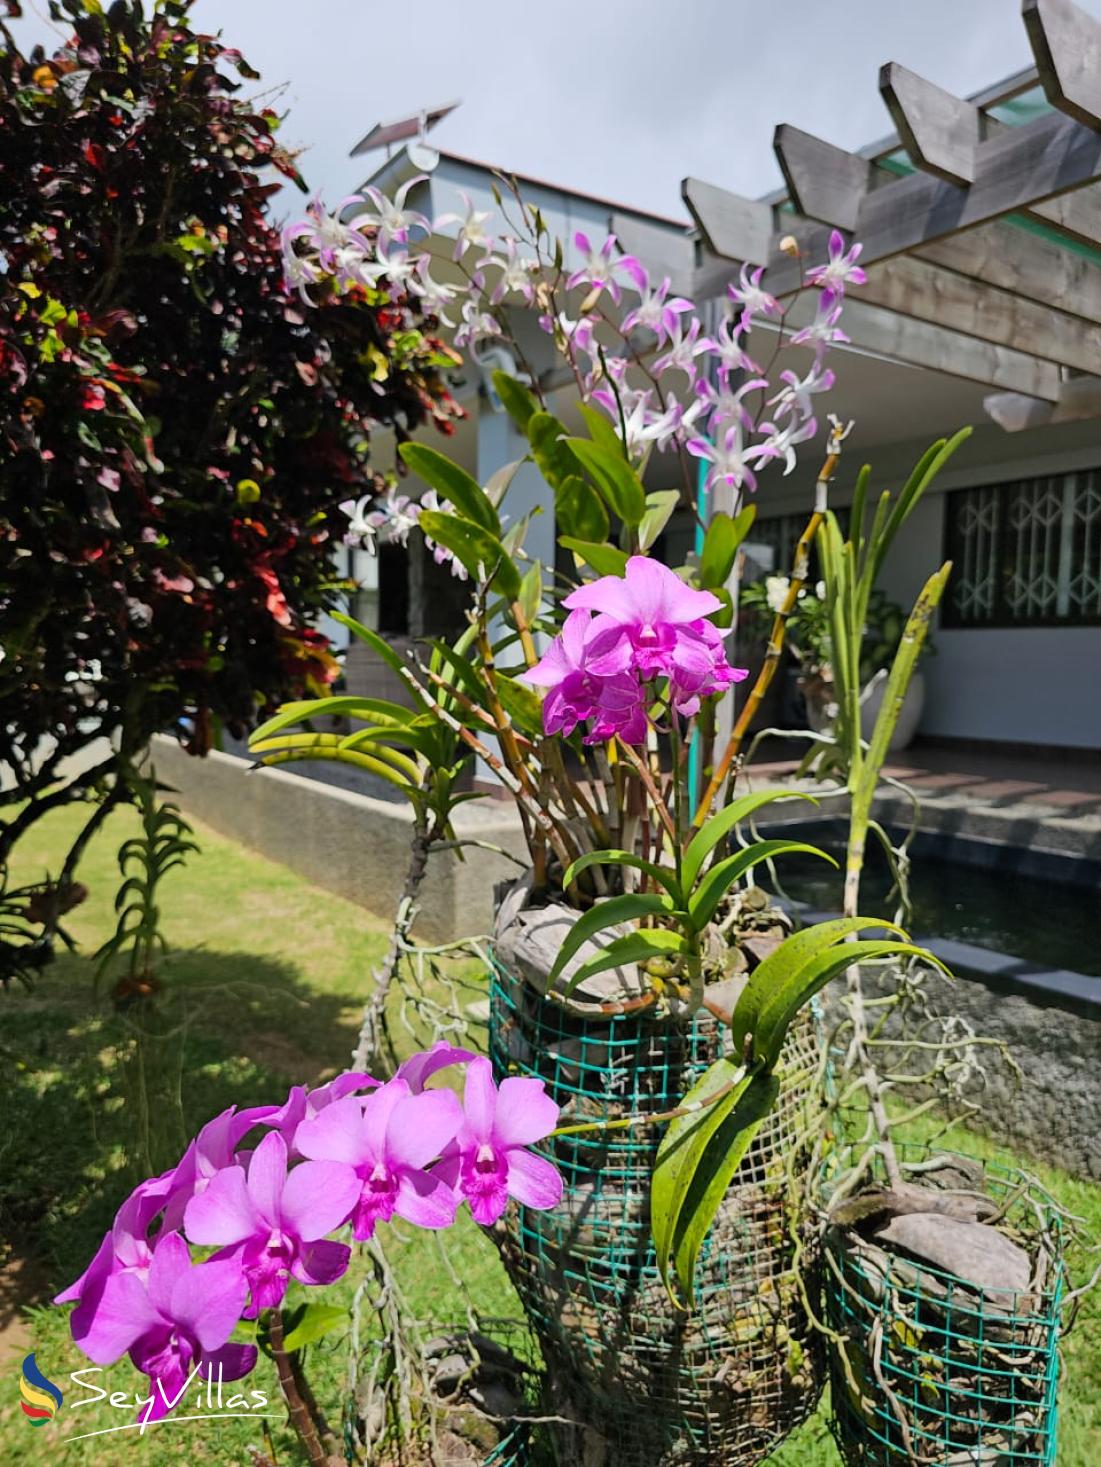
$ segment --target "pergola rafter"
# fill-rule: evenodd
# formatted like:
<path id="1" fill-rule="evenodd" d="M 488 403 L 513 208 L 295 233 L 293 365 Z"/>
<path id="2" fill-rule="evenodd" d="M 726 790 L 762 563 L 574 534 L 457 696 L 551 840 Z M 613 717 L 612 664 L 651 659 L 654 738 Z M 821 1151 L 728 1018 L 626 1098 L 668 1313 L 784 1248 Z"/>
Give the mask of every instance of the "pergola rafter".
<path id="1" fill-rule="evenodd" d="M 799 291 L 806 258 L 823 258 L 832 228 L 860 241 L 870 279 L 847 303 L 846 328 L 855 344 L 911 364 L 942 370 L 1003 390 L 1036 399 L 1036 407 L 1002 416 L 1029 420 L 1095 415 L 1101 395 L 1080 381 L 1101 374 L 1101 33 L 1101 24 L 1068 0 L 1023 0 L 1024 19 L 1050 112 L 1013 126 L 988 112 L 999 96 L 965 102 L 893 62 L 881 69 L 880 89 L 899 134 L 871 156 L 848 152 L 789 125 L 778 127 L 774 144 L 788 190 L 788 202 L 746 199 L 696 179 L 685 179 L 682 194 L 698 230 L 698 240 L 642 239 L 625 219 L 612 221 L 622 243 L 700 299 L 721 295 L 743 264 L 765 267 L 764 286 L 781 298 Z M 801 251 L 796 258 L 784 244 L 793 235 Z M 1029 79 L 1016 79 L 1011 95 L 1020 95 Z"/>

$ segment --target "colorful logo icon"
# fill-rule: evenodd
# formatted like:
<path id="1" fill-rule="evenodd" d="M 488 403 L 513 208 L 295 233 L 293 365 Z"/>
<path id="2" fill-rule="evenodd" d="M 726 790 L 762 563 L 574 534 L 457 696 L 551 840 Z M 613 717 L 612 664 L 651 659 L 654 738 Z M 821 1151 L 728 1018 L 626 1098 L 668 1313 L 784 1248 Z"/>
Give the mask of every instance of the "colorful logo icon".
<path id="1" fill-rule="evenodd" d="M 24 1414 L 33 1426 L 39 1427 L 55 1417 L 63 1402 L 63 1394 L 57 1386 L 45 1377 L 36 1364 L 35 1354 L 31 1353 L 24 1358 L 20 1383 L 21 1405 Z"/>

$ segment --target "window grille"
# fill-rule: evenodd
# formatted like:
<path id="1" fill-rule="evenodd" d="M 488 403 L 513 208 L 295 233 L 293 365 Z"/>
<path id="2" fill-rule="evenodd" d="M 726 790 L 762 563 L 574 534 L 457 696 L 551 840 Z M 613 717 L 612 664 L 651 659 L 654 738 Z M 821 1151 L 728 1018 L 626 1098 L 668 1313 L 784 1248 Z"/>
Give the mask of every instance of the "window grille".
<path id="1" fill-rule="evenodd" d="M 946 506 L 946 553 L 954 565 L 944 608 L 944 623 L 949 627 L 1095 624 L 1101 621 L 1101 470 L 1092 469 L 949 493 Z"/>

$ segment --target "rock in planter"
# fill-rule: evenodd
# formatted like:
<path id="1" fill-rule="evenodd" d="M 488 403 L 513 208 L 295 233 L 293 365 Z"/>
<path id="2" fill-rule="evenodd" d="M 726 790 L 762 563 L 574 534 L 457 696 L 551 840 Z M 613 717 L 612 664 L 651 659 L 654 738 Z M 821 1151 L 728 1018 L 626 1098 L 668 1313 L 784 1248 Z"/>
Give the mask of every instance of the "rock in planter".
<path id="1" fill-rule="evenodd" d="M 909 1467 L 913 1464 L 1047 1464 L 1055 1462 L 1059 1316 L 1063 1279 L 1055 1226 L 1038 1227 L 1035 1213 L 1021 1195 L 1023 1178 L 997 1168 L 978 1169 L 961 1158 L 958 1163 L 929 1173 L 922 1181 L 848 1200 L 833 1212 L 826 1238 L 826 1309 L 828 1324 L 848 1341 L 844 1350 L 830 1344 L 830 1370 L 838 1445 L 846 1461 L 866 1467 Z M 1001 1202 L 1017 1196 L 1003 1218 Z"/>
<path id="2" fill-rule="evenodd" d="M 557 1137 L 551 1154 L 563 1173 L 566 1194 L 557 1210 L 536 1213 L 513 1204 L 499 1228 L 503 1257 L 543 1351 L 553 1411 L 584 1424 L 578 1429 L 556 1428 L 559 1460 L 594 1467 L 667 1467 L 721 1463 L 726 1467 L 759 1462 L 816 1406 L 822 1373 L 818 1342 L 810 1330 L 794 1268 L 795 1234 L 802 1230 L 789 1180 L 803 1165 L 800 1145 L 812 1118 L 819 1043 L 810 1018 L 794 1026 L 783 1061 L 787 1076 L 779 1106 L 762 1128 L 715 1220 L 697 1272 L 698 1308 L 689 1313 L 672 1305 L 659 1278 L 650 1238 L 650 1178 L 661 1127 Z M 600 974 L 601 990 L 582 992 L 580 1013 L 545 997 L 546 975 L 572 912 L 567 908 L 524 909 L 521 899 L 502 909 L 491 995 L 490 1050 L 496 1073 L 538 1075 L 563 1111 L 563 1123 L 668 1111 L 722 1051 L 728 1030 L 704 1011 L 690 1022 L 659 1021 L 644 1014 L 602 1015 L 597 1005 L 637 994 L 638 973 Z M 814 1270 L 814 1252 L 807 1236 L 803 1267 Z M 745 975 L 728 980 L 732 998 Z"/>

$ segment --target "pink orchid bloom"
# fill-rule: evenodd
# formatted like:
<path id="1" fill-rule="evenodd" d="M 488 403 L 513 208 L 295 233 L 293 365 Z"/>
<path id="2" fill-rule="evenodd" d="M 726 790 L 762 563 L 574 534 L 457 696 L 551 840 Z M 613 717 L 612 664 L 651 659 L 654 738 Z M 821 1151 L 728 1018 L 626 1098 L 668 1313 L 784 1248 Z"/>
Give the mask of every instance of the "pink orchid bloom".
<path id="1" fill-rule="evenodd" d="M 719 609 L 721 602 L 709 592 L 692 590 L 666 566 L 647 556 L 630 557 L 623 577 L 606 576 L 582 586 L 565 598 L 563 604 L 569 610 L 583 609 L 606 614 L 608 626 L 616 626 L 629 647 L 634 665 L 644 678 L 658 672 L 665 675 L 678 628 L 699 620 Z M 595 665 L 600 672 L 608 665 L 611 653 L 605 652 Z M 617 661 L 622 655 L 621 648 L 613 648 Z"/>
<path id="2" fill-rule="evenodd" d="M 382 1083 L 364 1072 L 349 1071 L 320 1086 L 311 1089 L 303 1085 L 292 1087 L 284 1104 L 266 1119 L 265 1124 L 280 1133 L 287 1145 L 289 1158 L 294 1159 L 300 1154 L 295 1150 L 294 1139 L 301 1122 L 318 1114 L 328 1105 L 358 1091 L 377 1087 Z M 245 1158 L 239 1155 L 236 1160 L 243 1163 Z"/>
<path id="3" fill-rule="evenodd" d="M 324 1240 L 326 1235 L 346 1220 L 356 1203 L 359 1187 L 352 1169 L 330 1161 L 305 1161 L 288 1173 L 288 1147 L 280 1133 L 273 1130 L 259 1143 L 246 1168 L 235 1164 L 218 1173 L 187 1206 L 184 1219 L 186 1234 L 194 1243 L 221 1245 L 217 1259 L 232 1259 L 245 1275 L 251 1298 L 244 1317 L 253 1318 L 260 1310 L 280 1304 L 292 1276 L 308 1286 L 332 1283 L 345 1272 L 350 1255 L 348 1246 Z M 338 1105 L 360 1105 L 354 1097 L 336 1102 L 299 1128 L 301 1132 L 325 1117 Z"/>
<path id="4" fill-rule="evenodd" d="M 777 394 L 768 400 L 768 405 L 776 409 L 774 416 L 778 419 L 792 413 L 804 419 L 814 417 L 813 395 L 833 389 L 836 374 L 830 368 L 822 368 L 820 362 L 815 362 L 804 378 L 800 378 L 791 368 L 780 373 L 780 379 L 785 385 Z"/>
<path id="5" fill-rule="evenodd" d="M 642 288 L 639 302 L 623 319 L 621 329 L 626 336 L 636 329 L 643 329 L 651 332 L 657 337 L 658 345 L 663 345 L 675 330 L 679 316 L 694 309 L 691 300 L 679 297 L 667 298 L 672 282 L 666 276 L 659 285 L 651 289 L 648 285 Z"/>
<path id="6" fill-rule="evenodd" d="M 450 1188 L 436 1174 L 426 1170 L 456 1133 L 463 1117 L 457 1097 L 449 1090 L 433 1090 L 415 1094 L 406 1079 L 395 1077 L 372 1094 L 365 1104 L 354 1096 L 338 1101 L 301 1126 L 295 1138 L 300 1151 L 318 1162 L 342 1165 L 355 1182 L 351 1207 L 354 1238 L 368 1240 L 379 1221 L 389 1221 L 395 1214 L 418 1226 L 433 1229 L 448 1227 L 453 1221 L 457 1202 Z"/>
<path id="7" fill-rule="evenodd" d="M 495 267 L 501 272 L 490 297 L 492 305 L 497 305 L 509 295 L 519 295 L 530 305 L 534 295 L 534 276 L 538 271 L 538 262 L 532 257 L 518 255 L 517 242 L 513 237 L 507 237 L 502 241 L 505 252 L 504 257 L 493 256 L 484 263 Z"/>
<path id="8" fill-rule="evenodd" d="M 618 733 L 626 742 L 635 743 L 645 740 L 646 722 L 641 689 L 630 671 L 631 653 L 618 627 L 610 617 L 593 617 L 587 609 L 573 610 L 564 623 L 561 633 L 536 665 L 519 675 L 521 680 L 548 689 L 543 705 L 543 722 L 545 734 L 569 737 L 580 723 L 596 720 L 596 725 L 585 740 L 594 743 Z"/>
<path id="9" fill-rule="evenodd" d="M 502 1216 L 511 1195 L 527 1207 L 544 1210 L 556 1206 L 562 1195 L 562 1179 L 552 1162 L 526 1149 L 551 1134 L 558 1122 L 559 1106 L 546 1094 L 543 1080 L 510 1076 L 497 1089 L 489 1061 L 478 1057 L 468 1065 L 463 1104 L 464 1117 L 461 1128 L 437 1169 L 468 1202 L 475 1220 L 488 1227 Z"/>
<path id="10" fill-rule="evenodd" d="M 151 1397 L 137 1415 L 142 1424 L 163 1418 L 180 1401 L 196 1368 L 202 1378 L 238 1379 L 250 1373 L 258 1357 L 256 1347 L 227 1343 L 240 1317 L 249 1288 L 239 1265 L 229 1260 L 192 1264 L 186 1241 L 175 1231 L 162 1236 L 154 1249 L 145 1283 L 133 1272 L 115 1274 L 107 1283 L 91 1326 L 75 1343 L 99 1366 L 113 1365 L 128 1350 L 133 1364 L 150 1378 Z"/>
<path id="11" fill-rule="evenodd" d="M 748 265 L 742 265 L 739 285 L 728 285 L 728 294 L 733 301 L 741 304 L 742 310 L 739 323 L 743 330 L 748 330 L 755 315 L 782 316 L 782 309 L 777 299 L 760 286 L 765 271 L 763 265 L 751 271 Z"/>
<path id="12" fill-rule="evenodd" d="M 841 294 L 849 283 L 860 285 L 866 283 L 866 271 L 855 263 L 862 252 L 862 244 L 856 242 L 846 253 L 844 236 L 835 228 L 831 233 L 828 250 L 828 263 L 808 270 L 806 276 L 807 282 Z"/>
<path id="13" fill-rule="evenodd" d="M 712 466 L 708 476 L 708 485 L 712 487 L 718 483 L 723 483 L 736 490 L 747 487 L 752 491 L 756 491 L 757 483 L 756 478 L 750 467 L 745 448 L 742 423 L 736 422 L 728 427 L 715 444 L 703 439 L 691 439 L 686 445 L 687 451 L 697 457 L 707 460 Z"/>
<path id="14" fill-rule="evenodd" d="M 755 377 L 761 377 L 761 367 L 746 353 L 741 339 L 747 334 L 743 316 L 738 321 L 724 320 L 720 325 L 714 341 L 714 348 L 721 376 L 736 372 L 744 371 Z"/>
<path id="15" fill-rule="evenodd" d="M 459 225 L 453 257 L 456 261 L 461 259 L 468 248 L 483 250 L 483 259 L 479 263 L 484 264 L 491 251 L 492 241 L 485 227 L 486 223 L 491 217 L 491 211 L 477 211 L 470 197 L 465 191 L 458 190 L 466 209 L 465 214 L 447 213 L 438 216 L 433 226 L 434 233 L 453 224 Z"/>
<path id="16" fill-rule="evenodd" d="M 720 385 L 716 386 L 708 381 L 698 382 L 696 389 L 702 407 L 709 412 L 708 427 L 713 439 L 720 438 L 729 425 L 737 423 L 747 428 L 752 428 L 753 419 L 743 404 L 743 400 L 749 393 L 769 386 L 767 380 L 759 377 L 748 379 L 732 391 L 729 386 L 729 377 L 720 372 Z"/>
<path id="17" fill-rule="evenodd" d="M 691 383 L 695 381 L 697 371 L 696 358 L 712 350 L 715 345 L 710 337 L 700 336 L 702 324 L 698 317 L 693 317 L 689 323 L 688 330 L 684 332 L 682 319 L 678 316 L 667 340 L 668 350 L 653 362 L 653 374 L 659 377 L 667 371 L 674 369 L 683 371 Z"/>
<path id="18" fill-rule="evenodd" d="M 645 275 L 638 260 L 632 256 L 613 257 L 616 246 L 616 237 L 610 234 L 598 250 L 594 248 L 586 234 L 579 231 L 574 234 L 574 246 L 582 257 L 582 264 L 571 273 L 566 282 L 569 289 L 584 284 L 597 293 L 606 289 L 617 305 L 621 298 L 621 289 L 616 277 L 617 271 L 626 274 L 636 281 L 645 281 Z"/>
<path id="19" fill-rule="evenodd" d="M 171 1190 L 166 1202 L 162 1230 L 171 1232 L 181 1226 L 185 1209 L 191 1198 L 203 1191 L 215 1175 L 238 1160 L 236 1153 L 239 1144 L 255 1125 L 266 1122 L 278 1112 L 279 1107 L 269 1105 L 249 1108 L 239 1113 L 235 1106 L 225 1110 L 205 1125 L 191 1142 L 174 1171 Z"/>
<path id="20" fill-rule="evenodd" d="M 674 710 L 686 718 L 699 712 L 702 699 L 748 677 L 748 669 L 733 667 L 727 661 L 721 630 L 704 618 L 678 630 L 677 649 L 670 682 L 670 695 Z"/>
<path id="21" fill-rule="evenodd" d="M 414 1095 L 423 1091 L 429 1078 L 442 1069 L 473 1060 L 477 1056 L 471 1051 L 450 1045 L 446 1040 L 440 1039 L 429 1050 L 416 1053 L 401 1063 L 394 1077 L 405 1081 Z"/>
<path id="22" fill-rule="evenodd" d="M 823 290 L 819 298 L 815 318 L 811 324 L 797 332 L 791 339 L 791 344 L 812 346 L 815 352 L 816 363 L 820 363 L 825 350 L 831 345 L 838 342 L 846 342 L 850 339 L 837 325 L 843 311 L 843 297 L 841 293 L 827 288 Z"/>
<path id="23" fill-rule="evenodd" d="M 380 249 L 387 250 L 391 241 L 406 242 L 412 229 L 418 227 L 427 233 L 431 232 L 431 223 L 423 214 L 406 208 L 406 202 L 409 194 L 415 186 L 428 180 L 426 174 L 418 174 L 402 185 L 391 200 L 376 187 L 368 186 L 364 191 L 375 205 L 375 213 L 368 211 L 354 218 L 351 222 L 356 229 L 372 228 L 377 231 L 377 239 Z"/>
<path id="24" fill-rule="evenodd" d="M 785 462 L 784 476 L 790 474 L 796 466 L 795 446 L 813 438 L 817 432 L 817 422 L 813 416 L 800 422 L 794 420 L 782 428 L 770 423 L 761 424 L 761 431 L 768 436 L 746 450 L 745 458 L 754 460 L 758 468 L 771 460 L 783 458 Z"/>
<path id="25" fill-rule="evenodd" d="M 463 304 L 461 311 L 461 323 L 454 336 L 454 342 L 457 347 L 473 346 L 483 340 L 501 337 L 503 333 L 500 324 L 490 313 L 482 310 L 474 299 L 467 299 Z"/>
<path id="26" fill-rule="evenodd" d="M 681 403 L 673 394 L 668 394 L 664 411 L 651 417 L 642 434 L 643 440 L 654 443 L 660 452 L 666 452 L 672 443 L 682 443 L 698 417 L 705 411 L 706 402 L 698 395 L 688 404 Z"/>

